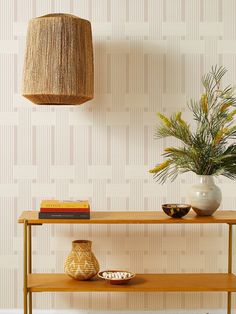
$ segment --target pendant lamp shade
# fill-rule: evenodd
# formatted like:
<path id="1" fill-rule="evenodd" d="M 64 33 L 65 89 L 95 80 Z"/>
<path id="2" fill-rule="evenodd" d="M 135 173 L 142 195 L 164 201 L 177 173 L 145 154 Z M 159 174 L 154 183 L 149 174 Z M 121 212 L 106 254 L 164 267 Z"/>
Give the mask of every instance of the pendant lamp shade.
<path id="1" fill-rule="evenodd" d="M 92 35 L 90 22 L 70 14 L 50 14 L 30 20 L 28 28 L 23 74 L 23 96 L 36 104 L 49 105 L 72 105 L 81 104 L 93 98 L 94 80 Z"/>

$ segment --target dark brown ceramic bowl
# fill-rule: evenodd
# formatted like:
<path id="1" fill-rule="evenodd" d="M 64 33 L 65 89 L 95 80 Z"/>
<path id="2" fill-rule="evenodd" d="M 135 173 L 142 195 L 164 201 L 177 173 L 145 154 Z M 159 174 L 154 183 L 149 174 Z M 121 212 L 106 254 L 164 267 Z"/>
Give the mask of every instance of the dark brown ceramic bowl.
<path id="1" fill-rule="evenodd" d="M 191 208 L 191 205 L 187 204 L 163 204 L 162 207 L 163 211 L 169 216 L 173 218 L 180 218 L 186 215 L 187 215 Z"/>
<path id="2" fill-rule="evenodd" d="M 98 273 L 98 277 L 103 279 L 107 282 L 113 285 L 118 285 L 125 284 L 131 280 L 131 279 L 135 277 L 135 273 L 130 272 L 125 270 L 106 270 L 106 271 L 102 271 Z M 125 272 L 130 274 L 130 277 L 128 278 L 123 279 L 113 278 L 107 278 L 103 276 L 103 273 L 106 272 L 110 272 L 108 273 L 113 272 L 111 273 L 118 272 Z"/>

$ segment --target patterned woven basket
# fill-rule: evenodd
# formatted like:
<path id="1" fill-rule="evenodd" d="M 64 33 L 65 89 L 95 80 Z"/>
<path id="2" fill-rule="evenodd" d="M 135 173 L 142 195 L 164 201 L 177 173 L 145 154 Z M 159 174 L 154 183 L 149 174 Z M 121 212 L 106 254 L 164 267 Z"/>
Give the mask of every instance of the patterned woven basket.
<path id="1" fill-rule="evenodd" d="M 88 280 L 96 275 L 99 271 L 99 264 L 91 249 L 92 242 L 88 240 L 76 240 L 72 242 L 72 249 L 65 261 L 64 268 L 65 273 L 67 274 L 74 279 L 79 280 Z"/>

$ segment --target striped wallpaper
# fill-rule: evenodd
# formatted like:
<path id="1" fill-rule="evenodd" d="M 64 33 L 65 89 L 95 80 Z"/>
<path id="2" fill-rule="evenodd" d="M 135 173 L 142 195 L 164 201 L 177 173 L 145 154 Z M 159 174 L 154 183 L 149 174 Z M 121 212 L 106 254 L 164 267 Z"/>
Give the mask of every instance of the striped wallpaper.
<path id="1" fill-rule="evenodd" d="M 22 308 L 22 226 L 17 225 L 17 218 L 23 210 L 37 210 L 42 198 L 57 198 L 68 199 L 89 198 L 92 205 L 92 210 L 159 210 L 164 202 L 186 202 L 186 190 L 196 180 L 192 174 L 179 177 L 175 182 L 162 185 L 155 183 L 148 171 L 157 161 L 161 161 L 161 151 L 167 144 L 166 140 L 154 141 L 153 136 L 156 123 L 156 111 L 168 114 L 178 110 L 184 111 L 185 117 L 191 118 L 185 106 L 188 99 L 198 97 L 201 91 L 200 78 L 214 64 L 224 65 L 229 70 L 224 84 L 236 83 L 236 1 L 232 0 L 22 0 L 1 0 L 0 5 L 0 205 L 0 308 Z M 119 226 L 58 226 L 33 227 L 33 269 L 38 272 L 62 272 L 64 260 L 70 249 L 72 239 L 89 239 L 93 241 L 93 250 L 99 261 L 102 269 L 111 268 L 124 268 L 136 272 L 218 272 L 227 270 L 227 226 Z M 61 107 L 35 106 L 22 97 L 20 90 L 26 30 L 29 19 L 52 12 L 68 12 L 90 20 L 92 24 L 95 60 L 95 99 L 79 107 Z M 56 294 L 34 294 L 34 307 L 53 309 L 141 310 L 189 309 L 220 309 L 226 306 L 226 294 L 203 293 L 164 293 L 110 294 L 106 293 Z M 219 178 L 217 181 L 223 192 L 222 209 L 236 209 L 235 183 Z M 167 145 L 175 143 L 171 139 Z"/>

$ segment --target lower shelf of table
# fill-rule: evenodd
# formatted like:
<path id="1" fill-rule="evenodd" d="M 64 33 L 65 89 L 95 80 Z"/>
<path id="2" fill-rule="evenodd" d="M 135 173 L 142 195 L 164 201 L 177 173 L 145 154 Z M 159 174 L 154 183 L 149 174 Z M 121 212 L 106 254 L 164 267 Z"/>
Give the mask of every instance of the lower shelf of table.
<path id="1" fill-rule="evenodd" d="M 232 292 L 236 291 L 236 276 L 233 274 L 222 273 L 192 274 L 137 274 L 135 278 L 125 285 L 111 285 L 104 281 L 97 278 L 89 281 L 76 281 L 64 274 L 34 274 L 28 274 L 28 290 L 32 292 L 156 292 L 181 292 L 179 291 L 188 292 L 199 292 L 203 291 L 222 292 Z"/>

